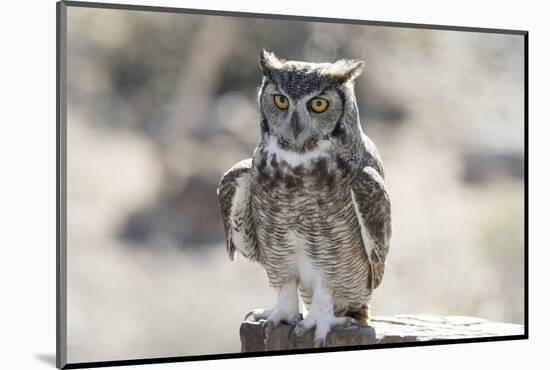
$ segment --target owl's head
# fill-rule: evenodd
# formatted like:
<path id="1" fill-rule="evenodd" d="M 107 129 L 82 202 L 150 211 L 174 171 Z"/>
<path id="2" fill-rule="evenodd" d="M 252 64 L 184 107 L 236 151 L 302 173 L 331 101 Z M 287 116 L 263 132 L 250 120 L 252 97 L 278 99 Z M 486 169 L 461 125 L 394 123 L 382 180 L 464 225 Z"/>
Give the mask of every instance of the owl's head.
<path id="1" fill-rule="evenodd" d="M 263 77 L 259 98 L 262 132 L 275 139 L 280 148 L 302 153 L 315 149 L 321 140 L 332 140 L 336 137 L 344 138 L 356 133 L 359 128 L 357 111 L 353 86 L 353 82 L 362 72 L 364 62 L 356 60 L 340 60 L 334 63 L 310 63 L 284 60 L 277 57 L 272 53 L 263 50 L 259 58 L 259 62 Z"/>

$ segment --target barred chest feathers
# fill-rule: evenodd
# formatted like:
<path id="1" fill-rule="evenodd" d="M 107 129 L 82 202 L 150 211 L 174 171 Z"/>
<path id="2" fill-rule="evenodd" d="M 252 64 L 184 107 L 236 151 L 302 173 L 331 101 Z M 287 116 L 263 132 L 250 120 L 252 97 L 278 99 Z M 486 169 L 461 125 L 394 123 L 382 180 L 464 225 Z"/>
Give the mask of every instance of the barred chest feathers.
<path id="1" fill-rule="evenodd" d="M 342 283 L 350 278 L 365 282 L 357 278 L 357 269 L 359 275 L 368 273 L 367 258 L 362 243 L 360 227 L 357 223 L 351 193 L 351 183 L 354 171 L 344 153 L 332 154 L 324 148 L 330 142 L 320 142 L 317 148 L 304 154 L 284 150 L 271 141 L 264 146 L 259 146 L 253 157 L 251 189 L 252 214 L 256 225 L 256 232 L 268 277 L 272 286 L 279 287 L 286 281 L 293 278 L 298 280 L 304 302 L 308 304 L 316 284 L 322 284 L 345 297 L 347 301 L 364 302 L 369 293 L 364 282 L 362 287 L 355 287 Z M 349 263 L 360 268 L 349 269 Z"/>

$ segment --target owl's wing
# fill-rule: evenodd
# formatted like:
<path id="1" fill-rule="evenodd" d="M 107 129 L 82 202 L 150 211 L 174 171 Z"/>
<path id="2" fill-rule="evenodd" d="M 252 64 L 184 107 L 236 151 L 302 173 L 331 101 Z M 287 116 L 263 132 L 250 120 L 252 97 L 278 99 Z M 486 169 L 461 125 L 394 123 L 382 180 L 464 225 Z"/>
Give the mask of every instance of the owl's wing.
<path id="1" fill-rule="evenodd" d="M 236 249 L 245 257 L 253 261 L 260 260 L 260 254 L 252 221 L 251 208 L 250 188 L 251 176 L 250 172 L 251 168 L 251 160 L 250 158 L 237 163 L 223 175 L 217 191 L 218 195 L 218 199 L 221 211 L 226 240 L 227 251 L 230 259 L 234 260 Z"/>
<path id="2" fill-rule="evenodd" d="M 382 177 L 376 169 L 368 165 L 361 169 L 353 181 L 351 188 L 352 198 L 356 214 L 361 230 L 361 235 L 371 266 L 371 273 L 370 288 L 373 289 L 379 286 L 384 273 L 385 261 L 389 248 L 389 240 L 391 236 L 392 229 L 391 224 L 391 209 L 390 200 Z"/>

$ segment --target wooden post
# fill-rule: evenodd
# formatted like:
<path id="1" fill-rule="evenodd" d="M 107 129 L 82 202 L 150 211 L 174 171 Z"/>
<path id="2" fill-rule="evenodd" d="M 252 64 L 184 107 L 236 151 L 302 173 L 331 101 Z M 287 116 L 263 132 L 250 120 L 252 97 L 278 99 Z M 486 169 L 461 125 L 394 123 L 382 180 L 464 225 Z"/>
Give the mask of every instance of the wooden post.
<path id="1" fill-rule="evenodd" d="M 491 322 L 480 318 L 461 316 L 409 315 L 399 315 L 397 316 L 378 316 L 371 319 L 368 325 L 363 326 L 337 327 L 330 332 L 327 338 L 327 346 L 342 346 L 365 345 L 379 343 L 399 343 L 436 340 L 521 335 L 525 334 L 523 325 Z M 304 336 L 294 340 L 289 336 L 290 326 L 282 323 L 264 342 L 261 327 L 261 322 L 246 321 L 241 324 L 240 330 L 241 346 L 241 352 L 255 352 L 292 349 L 313 348 L 313 330 L 308 331 Z"/>

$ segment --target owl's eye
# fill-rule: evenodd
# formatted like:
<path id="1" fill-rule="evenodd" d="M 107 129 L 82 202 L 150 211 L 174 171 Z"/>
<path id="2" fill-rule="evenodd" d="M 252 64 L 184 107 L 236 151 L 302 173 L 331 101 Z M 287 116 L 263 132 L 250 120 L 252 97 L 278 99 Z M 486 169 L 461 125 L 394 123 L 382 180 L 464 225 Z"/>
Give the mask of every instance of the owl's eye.
<path id="1" fill-rule="evenodd" d="M 318 97 L 311 99 L 309 103 L 312 110 L 317 113 L 321 113 L 325 111 L 328 107 L 329 103 L 328 100 L 327 100 L 323 98 Z"/>
<path id="2" fill-rule="evenodd" d="M 276 105 L 279 109 L 285 110 L 287 109 L 289 105 L 289 101 L 288 100 L 285 96 L 281 95 L 275 95 L 274 97 L 274 101 Z"/>

